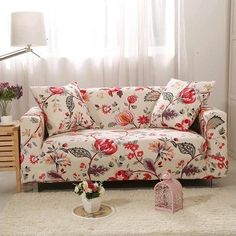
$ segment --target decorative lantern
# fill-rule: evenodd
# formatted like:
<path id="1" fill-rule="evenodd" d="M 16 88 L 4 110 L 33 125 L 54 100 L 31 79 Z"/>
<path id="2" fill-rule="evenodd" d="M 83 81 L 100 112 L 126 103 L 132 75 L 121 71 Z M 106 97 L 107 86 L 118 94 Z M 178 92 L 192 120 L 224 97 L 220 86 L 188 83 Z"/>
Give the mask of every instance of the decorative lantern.
<path id="1" fill-rule="evenodd" d="M 167 172 L 166 174 L 162 175 L 162 179 L 164 180 L 156 184 L 154 188 L 155 198 L 155 209 L 158 210 L 168 211 L 173 213 L 183 208 L 183 195 L 182 186 L 178 180 L 174 179 L 172 174 Z"/>

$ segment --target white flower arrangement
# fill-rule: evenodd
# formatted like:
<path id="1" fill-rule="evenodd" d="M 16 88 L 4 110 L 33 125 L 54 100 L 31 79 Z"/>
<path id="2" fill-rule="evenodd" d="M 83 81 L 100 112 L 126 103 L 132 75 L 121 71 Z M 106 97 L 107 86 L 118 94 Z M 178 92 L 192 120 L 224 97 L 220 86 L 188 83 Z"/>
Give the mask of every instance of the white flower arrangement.
<path id="1" fill-rule="evenodd" d="M 105 191 L 104 187 L 103 187 L 101 182 L 97 182 L 93 183 L 92 181 L 84 181 L 75 186 L 74 190 L 74 194 L 75 193 L 79 195 L 80 195 L 84 193 L 87 199 L 90 199 L 98 197 L 101 195 L 102 195 L 106 192 Z"/>

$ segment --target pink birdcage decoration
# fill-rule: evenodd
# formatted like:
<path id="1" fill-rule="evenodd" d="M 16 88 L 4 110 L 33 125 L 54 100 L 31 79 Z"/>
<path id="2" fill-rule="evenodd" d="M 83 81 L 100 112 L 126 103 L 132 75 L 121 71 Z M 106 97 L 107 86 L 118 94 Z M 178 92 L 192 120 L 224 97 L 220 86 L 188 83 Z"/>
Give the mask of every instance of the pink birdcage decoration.
<path id="1" fill-rule="evenodd" d="M 166 174 L 162 175 L 162 179 L 164 180 L 156 184 L 154 188 L 155 198 L 155 209 L 157 210 L 161 210 L 171 212 L 173 213 L 183 208 L 183 195 L 182 186 L 179 181 L 178 182 L 175 178 L 174 179 L 172 174 L 167 172 Z"/>

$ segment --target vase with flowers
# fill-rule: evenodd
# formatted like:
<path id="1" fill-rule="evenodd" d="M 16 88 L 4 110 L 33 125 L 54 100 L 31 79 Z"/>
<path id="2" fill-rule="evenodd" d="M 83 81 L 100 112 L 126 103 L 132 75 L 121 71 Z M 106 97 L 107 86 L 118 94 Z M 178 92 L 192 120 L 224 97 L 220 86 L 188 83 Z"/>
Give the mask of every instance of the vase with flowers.
<path id="1" fill-rule="evenodd" d="M 74 191 L 74 192 L 79 195 L 81 195 L 83 205 L 84 209 L 87 213 L 94 213 L 100 210 L 102 199 L 102 197 L 105 192 L 105 190 L 101 182 L 84 181 L 75 186 Z"/>
<path id="2" fill-rule="evenodd" d="M 7 124 L 12 122 L 12 117 L 10 114 L 10 112 L 12 100 L 17 99 L 17 100 L 23 95 L 23 91 L 22 86 L 16 85 L 11 85 L 7 82 L 2 82 L 4 83 L 0 83 L 0 109 L 1 123 L 3 124 Z"/>

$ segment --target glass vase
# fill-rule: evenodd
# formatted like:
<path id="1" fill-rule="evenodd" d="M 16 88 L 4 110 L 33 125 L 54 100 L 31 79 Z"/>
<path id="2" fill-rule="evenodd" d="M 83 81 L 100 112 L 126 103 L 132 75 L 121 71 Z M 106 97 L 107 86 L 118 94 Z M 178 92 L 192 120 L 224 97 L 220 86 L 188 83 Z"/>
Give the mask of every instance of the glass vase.
<path id="1" fill-rule="evenodd" d="M 1 123 L 6 124 L 11 123 L 12 121 L 12 117 L 10 113 L 11 109 L 11 101 L 9 100 L 0 100 L 0 109 Z"/>

